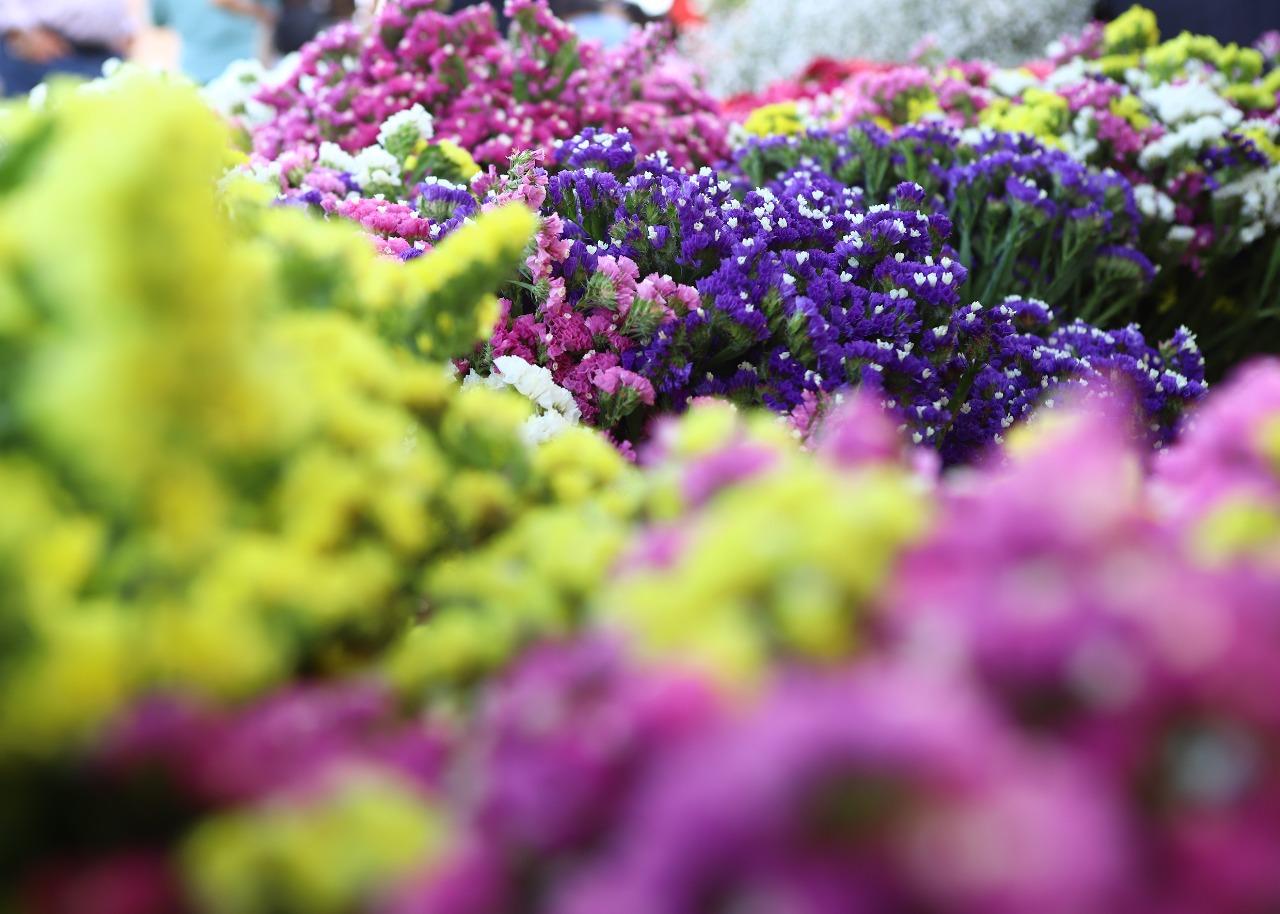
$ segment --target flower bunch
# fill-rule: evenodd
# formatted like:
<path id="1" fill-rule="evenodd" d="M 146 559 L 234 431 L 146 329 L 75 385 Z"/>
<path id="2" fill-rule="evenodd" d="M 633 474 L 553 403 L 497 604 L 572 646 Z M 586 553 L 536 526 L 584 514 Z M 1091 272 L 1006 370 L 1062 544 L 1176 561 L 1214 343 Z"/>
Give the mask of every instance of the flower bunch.
<path id="1" fill-rule="evenodd" d="M 1075 317 L 1105 325 L 1119 317 L 1133 317 L 1137 302 L 1154 277 L 1155 269 L 1136 248 L 1141 217 L 1129 182 L 1114 173 L 1096 171 L 1060 151 L 1047 148 L 1027 137 L 999 132 L 976 137 L 933 124 L 905 127 L 891 133 L 869 124 L 843 131 L 813 130 L 787 138 L 752 139 L 735 153 L 735 168 L 743 181 L 761 186 L 803 163 L 818 167 L 845 185 L 862 188 L 873 198 L 884 199 L 902 181 L 916 182 L 925 192 L 920 201 L 949 217 L 955 231 L 959 260 L 970 268 L 961 295 L 987 301 L 1014 294 L 1039 298 Z"/>
<path id="2" fill-rule="evenodd" d="M 805 155 L 805 140 L 752 145 L 726 173 L 680 171 L 662 156 L 638 160 L 628 135 L 591 133 L 564 144 L 556 154 L 560 170 L 550 176 L 526 160 L 515 169 L 541 202 L 544 220 L 527 282 L 512 287 L 490 344 L 468 367 L 485 374 L 491 359 L 512 355 L 550 369 L 553 381 L 574 394 L 583 418 L 630 442 L 643 438 L 648 416 L 708 395 L 806 417 L 847 386 L 860 384 L 880 393 L 910 433 L 940 449 L 948 461 L 965 460 L 995 440 L 1047 390 L 1061 383 L 1123 373 L 1147 391 L 1145 420 L 1167 441 L 1182 406 L 1203 393 L 1201 361 L 1191 337 L 1181 333 L 1159 354 L 1132 328 L 1108 334 L 1081 323 L 1060 323 L 1048 305 L 1013 294 L 1046 290 L 1066 299 L 1094 274 L 1116 278 L 1114 288 L 1095 282 L 1093 296 L 1132 294 L 1148 280 L 1123 244 L 1099 250 L 1102 241 L 1129 237 L 1132 201 L 1122 179 L 1094 175 L 1068 158 L 991 143 L 988 158 L 950 172 L 955 198 L 990 211 L 989 222 L 965 221 L 960 240 L 981 266 L 986 308 L 966 296 L 968 269 L 953 243 L 953 222 L 922 186 L 908 182 L 885 188 L 892 152 L 882 151 L 879 165 L 829 136 L 813 138 L 827 155 Z M 1063 265 L 1057 284 L 1019 285 L 1016 269 L 1034 277 L 1027 249 Z M 1028 185 L 1037 178 L 1070 199 L 1048 204 Z M 923 173 L 928 154 L 915 152 Z"/>
<path id="3" fill-rule="evenodd" d="M 609 50 L 579 40 L 573 29 L 550 14 L 545 0 L 509 0 L 504 13 L 514 21 L 509 38 L 500 32 L 486 3 L 449 15 L 433 0 L 398 0 L 384 5 L 367 29 L 351 23 L 332 28 L 304 47 L 288 74 L 265 85 L 256 100 L 274 110 L 274 117 L 253 125 L 254 150 L 272 160 L 295 149 L 331 142 L 355 156 L 374 144 L 389 117 L 421 106 L 433 118 L 435 134 L 460 145 L 483 164 L 503 163 L 511 153 L 572 136 L 586 126 L 629 127 L 646 153 L 664 149 L 682 164 L 704 164 L 723 155 L 724 129 L 711 98 L 700 89 L 691 69 L 669 49 L 667 37 L 656 27 L 639 34 L 620 49 Z"/>
<path id="4" fill-rule="evenodd" d="M 1203 335 L 1207 349 L 1220 356 L 1219 371 L 1249 352 L 1275 349 L 1277 325 L 1271 304 L 1280 290 L 1280 250 L 1276 200 L 1280 200 L 1277 104 L 1280 72 L 1261 49 L 1221 44 L 1210 37 L 1185 34 L 1160 44 L 1155 17 L 1137 6 L 1105 28 L 1095 25 L 1050 47 L 1051 59 L 1008 70 L 973 62 L 859 71 L 821 93 L 799 92 L 794 119 L 808 127 L 842 127 L 871 119 L 890 132 L 904 126 L 909 137 L 939 125 L 979 128 L 982 132 L 960 133 L 961 143 L 981 148 L 993 142 L 988 131 L 1026 135 L 1102 172 L 1122 175 L 1131 185 L 1140 216 L 1138 237 L 1125 242 L 1141 254 L 1123 253 L 1141 272 L 1156 268 L 1149 286 L 1135 302 L 1119 303 L 1111 315 L 1136 319 L 1155 336 L 1169 335 L 1184 324 Z M 778 90 L 768 89 L 760 99 L 775 102 Z"/>
<path id="5" fill-rule="evenodd" d="M 1062 115 L 1036 132 L 1085 161 L 1123 173 L 1133 182 L 1144 217 L 1142 250 L 1163 269 L 1143 314 L 1144 326 L 1167 327 L 1172 318 L 1206 330 L 1224 324 L 1206 340 L 1232 361 L 1242 352 L 1272 347 L 1276 330 L 1267 310 L 1280 289 L 1276 284 L 1280 261 L 1280 158 L 1277 101 L 1280 96 L 1280 71 L 1257 49 L 1221 44 L 1209 37 L 1186 33 L 1160 44 L 1155 18 L 1137 6 L 1107 27 L 1091 52 L 1072 57 L 1038 79 L 1011 80 L 1001 89 L 1010 99 L 1001 104 L 1013 114 L 1036 104 L 1035 97 L 1052 99 Z"/>
<path id="6" fill-rule="evenodd" d="M 572 497 L 552 488 L 560 474 L 593 459 L 622 470 L 620 456 L 589 451 L 552 473 L 521 442 L 533 405 L 519 395 L 459 389 L 447 362 L 471 349 L 498 311 L 490 291 L 515 268 L 534 227 L 534 216 L 519 206 L 494 211 L 448 237 L 432 256 L 407 264 L 380 259 L 349 226 L 322 224 L 290 209 L 263 207 L 252 187 L 236 184 L 215 196 L 227 135 L 189 89 L 132 77 L 102 93 L 74 93 L 6 120 L 6 148 L 19 157 L 42 149 L 40 164 L 7 192 L 0 218 L 5 243 L 2 393 L 7 408 L 0 444 L 0 481 L 8 497 L 0 546 L 3 616 L 0 754 L 51 752 L 86 733 L 139 693 L 167 685 L 194 694 L 229 698 L 250 694 L 301 669 L 337 669 L 393 638 L 418 607 L 422 573 L 461 551 L 474 552 L 526 509 Z M 122 111 L 147 110 L 147 125 L 110 144 Z M 61 201 L 78 201 L 88 214 L 70 229 L 52 216 Z M 63 243 L 77 250 L 75 270 L 64 269 Z"/>

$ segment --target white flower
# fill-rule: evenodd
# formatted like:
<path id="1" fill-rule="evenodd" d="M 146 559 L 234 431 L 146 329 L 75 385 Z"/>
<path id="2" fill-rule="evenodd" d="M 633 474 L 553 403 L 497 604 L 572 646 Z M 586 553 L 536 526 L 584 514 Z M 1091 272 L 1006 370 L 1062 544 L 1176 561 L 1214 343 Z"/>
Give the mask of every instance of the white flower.
<path id="1" fill-rule="evenodd" d="M 504 381 L 543 409 L 560 412 L 564 417 L 576 423 L 581 418 L 579 409 L 570 392 L 556 384 L 550 371 L 544 367 L 531 364 L 517 356 L 502 356 L 493 361 L 494 370 Z"/>
<path id="2" fill-rule="evenodd" d="M 363 187 L 379 184 L 397 184 L 400 176 L 400 163 L 391 153 L 379 146 L 370 146 L 358 153 L 354 158 L 352 164 L 352 175 L 356 182 Z"/>
<path id="3" fill-rule="evenodd" d="M 484 377 L 472 370 L 462 381 L 463 388 L 484 387 L 496 390 L 511 387 L 531 401 L 541 410 L 527 420 L 522 430 L 522 438 L 530 445 L 540 444 L 581 421 L 580 411 L 570 392 L 556 384 L 549 370 L 541 366 L 536 366 L 517 356 L 503 356 L 493 360 L 493 374 Z"/>
<path id="4" fill-rule="evenodd" d="M 996 71 L 988 81 L 988 86 L 1001 95 L 1012 98 L 1019 97 L 1027 89 L 1037 85 L 1039 81 L 1032 73 L 1024 68 L 1018 69 L 1004 69 Z"/>
<path id="5" fill-rule="evenodd" d="M 379 131 L 378 140 L 382 146 L 387 146 L 389 140 L 398 135 L 404 134 L 411 137 L 410 142 L 420 140 L 430 140 L 434 135 L 434 122 L 432 116 L 419 104 L 414 104 L 411 108 L 394 113 L 384 121 Z"/>
<path id="6" fill-rule="evenodd" d="M 255 99 L 269 73 L 257 60 L 239 60 L 231 63 L 224 71 L 201 90 L 201 95 L 207 103 L 226 118 L 239 120 L 247 127 L 252 127 L 270 120 L 274 113 L 273 108 Z"/>
<path id="7" fill-rule="evenodd" d="M 1228 123 L 1214 115 L 1208 115 L 1182 125 L 1145 147 L 1138 158 L 1142 167 L 1151 167 L 1181 152 L 1197 152 L 1212 143 L 1219 141 L 1230 129 Z M 1241 113 L 1235 111 L 1235 117 L 1237 122 Z"/>
<path id="8" fill-rule="evenodd" d="M 567 429 L 573 427 L 576 423 L 570 421 L 560 412 L 552 410 L 529 418 L 524 425 L 521 431 L 522 438 L 528 445 L 538 445 L 558 435 Z"/>
<path id="9" fill-rule="evenodd" d="M 1233 127 L 1242 119 L 1242 114 L 1208 85 L 1202 82 L 1187 82 L 1178 84 L 1167 83 L 1140 91 L 1143 101 L 1153 108 L 1159 120 L 1171 126 L 1187 121 L 1212 116 Z"/>
<path id="10" fill-rule="evenodd" d="M 1143 183 L 1134 186 L 1134 192 L 1135 200 L 1140 212 L 1148 218 L 1156 218 L 1165 222 L 1172 222 L 1175 217 L 1175 203 L 1170 197 L 1152 185 Z"/>
<path id="11" fill-rule="evenodd" d="M 334 170 L 341 173 L 355 173 L 357 169 L 355 158 L 336 144 L 326 141 L 320 145 L 317 156 L 317 165 Z"/>
<path id="12" fill-rule="evenodd" d="M 1220 199 L 1239 200 L 1240 207 L 1241 237 L 1245 244 L 1249 244 L 1264 235 L 1267 225 L 1280 226 L 1280 163 L 1266 170 L 1252 170 L 1239 179 L 1220 188 L 1214 195 Z"/>

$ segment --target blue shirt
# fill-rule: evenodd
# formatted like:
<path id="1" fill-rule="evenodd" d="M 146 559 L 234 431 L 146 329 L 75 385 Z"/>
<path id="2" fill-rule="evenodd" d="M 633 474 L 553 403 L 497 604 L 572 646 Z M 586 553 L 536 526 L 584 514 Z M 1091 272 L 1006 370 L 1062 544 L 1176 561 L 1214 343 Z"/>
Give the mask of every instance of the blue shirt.
<path id="1" fill-rule="evenodd" d="M 152 0 L 153 16 L 157 25 L 168 27 L 177 32 L 181 40 L 180 63 L 182 70 L 193 79 L 203 84 L 220 75 L 231 62 L 243 59 L 259 59 L 263 39 L 263 29 L 259 21 L 252 17 L 225 10 L 215 5 L 212 0 Z M 255 0 L 261 5 L 276 7 L 276 0 Z"/>
<path id="2" fill-rule="evenodd" d="M 626 42 L 632 33 L 633 24 L 623 16 L 600 12 L 579 14 L 569 17 L 568 21 L 575 29 L 581 38 L 600 41 L 606 48 L 616 47 Z"/>

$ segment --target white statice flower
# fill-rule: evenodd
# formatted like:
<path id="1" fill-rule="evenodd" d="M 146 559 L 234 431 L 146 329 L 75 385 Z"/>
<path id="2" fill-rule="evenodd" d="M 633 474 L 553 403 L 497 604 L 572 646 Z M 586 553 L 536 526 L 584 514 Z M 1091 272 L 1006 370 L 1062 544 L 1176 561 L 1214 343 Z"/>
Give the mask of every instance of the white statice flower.
<path id="1" fill-rule="evenodd" d="M 1280 162 L 1266 170 L 1256 169 L 1249 172 L 1239 179 L 1222 187 L 1215 192 L 1215 196 L 1224 199 L 1238 200 L 1240 205 L 1239 228 L 1241 241 L 1247 246 L 1260 239 L 1268 229 L 1280 226 Z"/>
<path id="2" fill-rule="evenodd" d="M 582 417 L 571 392 L 556 384 L 550 371 L 545 367 L 531 364 L 518 356 L 500 356 L 493 361 L 494 371 L 502 376 L 503 380 L 533 402 L 545 410 L 555 410 L 576 423 Z"/>
<path id="3" fill-rule="evenodd" d="M 472 369 L 462 380 L 462 387 L 466 389 L 477 387 L 483 387 L 492 390 L 501 390 L 508 386 L 499 374 L 482 375 Z"/>
<path id="4" fill-rule="evenodd" d="M 541 410 L 527 420 L 522 430 L 522 438 L 531 445 L 539 444 L 580 423 L 581 413 L 570 392 L 555 383 L 549 370 L 541 366 L 536 366 L 517 356 L 503 356 L 494 360 L 492 374 L 483 376 L 472 370 L 462 381 L 463 388 L 480 387 L 496 390 L 511 387 L 535 404 Z"/>
<path id="5" fill-rule="evenodd" d="M 238 120 L 246 127 L 250 128 L 269 121 L 274 113 L 273 109 L 255 98 L 268 78 L 269 72 L 258 60 L 241 60 L 231 63 L 220 75 L 203 87 L 201 94 L 205 101 L 225 118 Z"/>
<path id="6" fill-rule="evenodd" d="M 398 184 L 401 172 L 400 163 L 397 158 L 381 146 L 367 147 L 355 155 L 352 161 L 351 173 L 355 181 L 363 188 L 382 185 L 393 185 Z"/>
<path id="7" fill-rule="evenodd" d="M 1176 206 L 1172 198 L 1151 184 L 1144 183 L 1134 185 L 1134 194 L 1136 205 L 1144 217 L 1165 222 L 1172 222 L 1175 217 Z"/>
<path id="8" fill-rule="evenodd" d="M 1040 85 L 1040 80 L 1028 70 L 1023 68 L 1015 69 L 1000 69 L 993 73 L 988 81 L 988 87 L 999 94 L 1009 98 L 1017 98 L 1028 89 Z"/>
<path id="9" fill-rule="evenodd" d="M 394 139 L 401 138 L 415 144 L 418 140 L 431 140 L 434 135 L 434 120 L 421 104 L 414 104 L 411 108 L 394 113 L 386 119 L 379 130 L 378 143 L 386 148 Z"/>
<path id="10" fill-rule="evenodd" d="M 532 416 L 526 422 L 521 431 L 522 438 L 527 444 L 535 446 L 544 443 L 577 424 L 568 420 L 564 415 L 559 412 L 552 410 L 539 415 Z"/>
<path id="11" fill-rule="evenodd" d="M 1055 91 L 1062 88 L 1078 84 L 1088 78 L 1090 62 L 1080 57 L 1075 57 L 1057 67 L 1045 77 L 1042 84 L 1044 88 Z"/>
<path id="12" fill-rule="evenodd" d="M 355 157 L 333 142 L 326 141 L 321 143 L 317 153 L 317 165 L 326 168 L 342 173 L 354 174 L 357 169 Z"/>
<path id="13" fill-rule="evenodd" d="M 1176 225 L 1171 227 L 1168 233 L 1168 240 L 1176 244 L 1183 245 L 1189 244 L 1195 239 L 1195 231 L 1192 227 L 1183 225 Z"/>
<path id="14" fill-rule="evenodd" d="M 1087 162 L 1100 149 L 1100 144 L 1095 135 L 1096 113 L 1092 107 L 1085 106 L 1073 118 L 1071 128 L 1061 138 L 1064 150 L 1079 160 Z"/>
<path id="15" fill-rule="evenodd" d="M 1240 111 L 1215 91 L 1213 87 L 1204 82 L 1193 81 L 1182 83 L 1166 83 L 1143 90 L 1139 93 L 1144 102 L 1152 108 L 1157 118 L 1165 124 L 1170 126 L 1211 117 L 1216 118 L 1229 126 L 1236 126 L 1242 118 Z"/>
<path id="16" fill-rule="evenodd" d="M 1146 146 L 1139 155 L 1139 163 L 1145 168 L 1150 168 L 1181 153 L 1196 153 L 1208 146 L 1220 142 L 1240 118 L 1240 112 L 1234 111 L 1234 118 L 1226 120 L 1214 115 L 1208 115 L 1183 124 Z"/>
<path id="17" fill-rule="evenodd" d="M 816 57 L 861 58 L 884 61 L 905 61 L 923 40 L 929 39 L 949 56 L 982 58 L 1010 65 L 1038 56 L 1048 43 L 1066 33 L 1077 31 L 1090 19 L 1092 2 L 1085 0 L 900 0 L 888 4 L 882 0 L 742 0 L 717 3 L 707 26 L 691 40 L 690 49 L 707 70 L 713 90 L 726 94 L 757 90 L 770 82 L 795 76 Z"/>

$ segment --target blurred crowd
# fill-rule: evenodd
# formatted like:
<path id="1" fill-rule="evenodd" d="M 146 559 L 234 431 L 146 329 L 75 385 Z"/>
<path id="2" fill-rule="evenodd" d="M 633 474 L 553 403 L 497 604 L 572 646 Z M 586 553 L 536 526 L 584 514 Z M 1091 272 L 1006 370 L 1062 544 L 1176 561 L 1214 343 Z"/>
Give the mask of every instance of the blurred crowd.
<path id="1" fill-rule="evenodd" d="M 163 65 L 176 66 L 197 82 L 209 82 L 235 60 L 256 58 L 268 61 L 293 52 L 328 25 L 354 15 L 377 0 L 0 0 L 0 75 L 6 96 L 26 93 L 52 73 L 96 76 L 109 58 L 132 56 Z M 584 36 L 611 45 L 623 42 L 635 24 L 666 16 L 688 5 L 684 0 L 555 0 L 551 5 L 559 17 L 573 22 Z M 476 4 L 477 0 L 454 0 L 454 8 Z M 492 2 L 501 17 L 502 2 Z"/>
<path id="2" fill-rule="evenodd" d="M 26 93 L 51 73 L 96 76 L 107 59 L 132 55 L 152 63 L 177 67 L 202 84 L 219 75 L 233 60 L 256 58 L 269 61 L 294 51 L 329 24 L 354 15 L 379 0 L 0 0 L 0 83 L 6 96 Z M 636 24 L 657 19 L 671 20 L 678 28 L 694 27 L 724 11 L 743 14 L 744 0 L 553 0 L 552 7 L 560 17 L 573 22 L 583 36 L 612 45 L 622 42 Z M 1214 35 L 1224 41 L 1247 41 L 1269 28 L 1280 27 L 1280 0 L 1146 0 L 1170 35 L 1185 29 Z M 1130 0 L 1097 0 L 1092 11 L 1106 18 L 1128 7 Z M 768 0 L 773 13 L 800 12 L 810 0 Z M 455 8 L 489 2 L 501 14 L 502 0 L 452 0 Z M 1094 0 L 1079 0 L 1085 8 Z"/>

